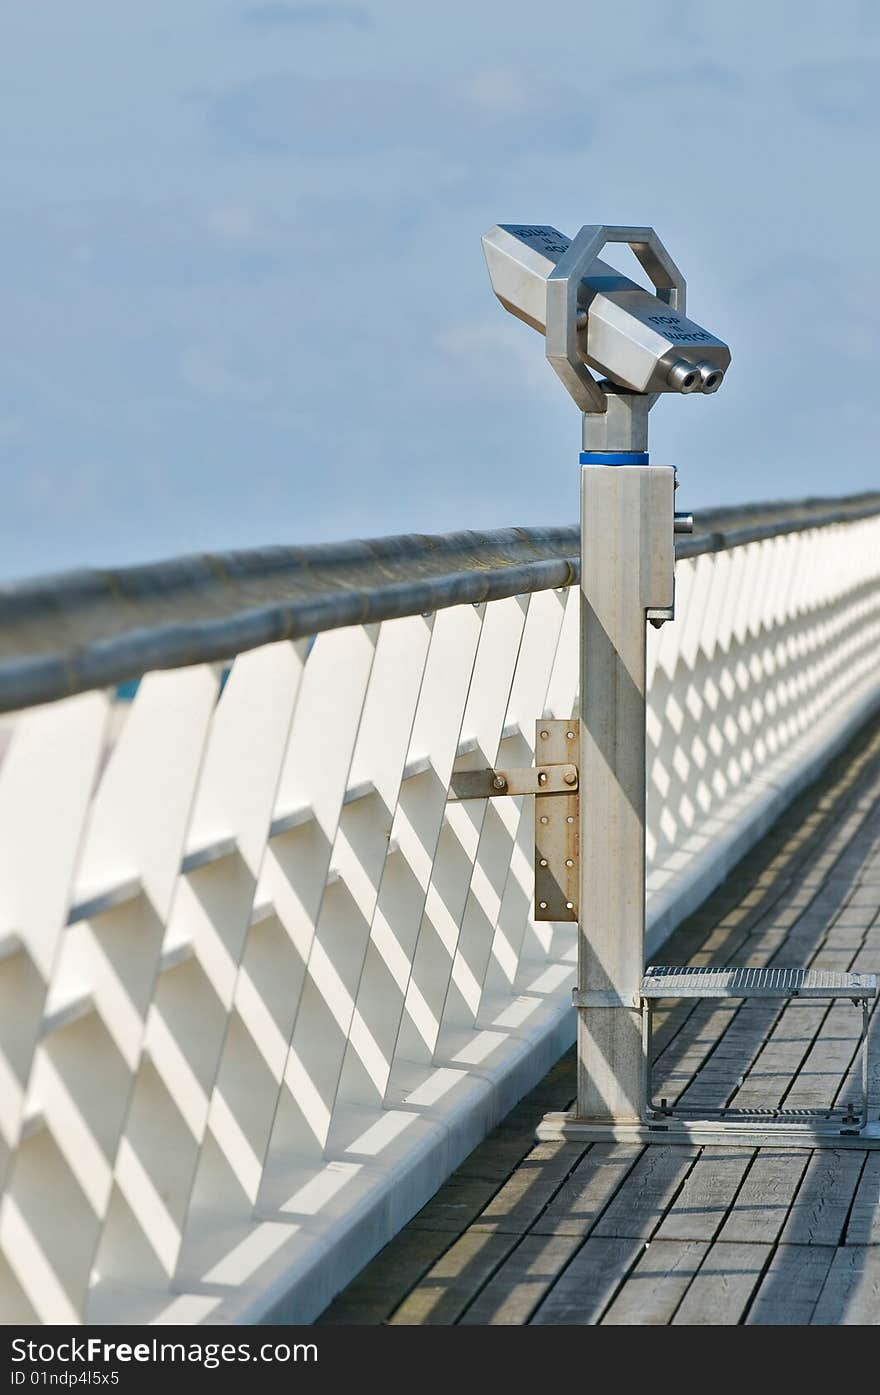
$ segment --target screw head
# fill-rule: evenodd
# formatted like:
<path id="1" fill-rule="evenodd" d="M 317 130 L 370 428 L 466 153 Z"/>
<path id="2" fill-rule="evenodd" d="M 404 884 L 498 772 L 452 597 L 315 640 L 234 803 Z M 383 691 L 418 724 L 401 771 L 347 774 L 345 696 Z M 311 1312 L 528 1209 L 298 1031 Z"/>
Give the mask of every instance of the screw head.
<path id="1" fill-rule="evenodd" d="M 539 784 L 546 784 L 548 777 L 546 771 L 539 771 L 538 776 L 538 780 Z"/>
<path id="2" fill-rule="evenodd" d="M 566 732 L 566 737 L 569 741 L 574 739 L 574 733 L 571 729 Z"/>
<path id="3" fill-rule="evenodd" d="M 573 910 L 573 903 L 569 901 L 567 902 L 566 903 L 566 909 L 571 910 Z"/>
<path id="4" fill-rule="evenodd" d="M 543 910 L 547 910 L 547 902 L 542 900 L 539 904 L 539 908 Z"/>
<path id="5" fill-rule="evenodd" d="M 568 815 L 566 821 L 568 824 L 572 824 L 574 821 L 574 816 Z"/>
<path id="6" fill-rule="evenodd" d="M 548 739 L 549 735 L 549 730 L 541 730 L 540 735 L 541 739 Z"/>
<path id="7" fill-rule="evenodd" d="M 573 859 L 569 858 L 565 862 L 566 867 L 573 868 Z"/>
<path id="8" fill-rule="evenodd" d="M 541 858 L 539 864 L 542 867 L 547 867 L 548 865 L 547 859 Z"/>
<path id="9" fill-rule="evenodd" d="M 496 775 L 493 779 L 492 783 L 494 788 L 497 790 L 504 790 L 507 786 L 507 781 L 502 775 Z"/>
<path id="10" fill-rule="evenodd" d="M 576 773 L 572 771 L 569 771 L 565 773 L 563 778 L 565 783 L 570 786 L 574 785 L 577 781 L 577 777 Z"/>

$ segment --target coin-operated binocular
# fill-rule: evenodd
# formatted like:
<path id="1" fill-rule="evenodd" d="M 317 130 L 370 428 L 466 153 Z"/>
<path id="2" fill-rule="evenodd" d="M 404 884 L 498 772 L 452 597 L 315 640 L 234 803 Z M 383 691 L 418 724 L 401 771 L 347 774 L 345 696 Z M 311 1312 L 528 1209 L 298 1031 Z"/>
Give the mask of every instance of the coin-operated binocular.
<path id="1" fill-rule="evenodd" d="M 587 226 L 571 241 L 552 227 L 510 224 L 494 226 L 482 239 L 494 292 L 510 312 L 544 334 L 546 356 L 584 415 L 581 461 L 581 567 L 579 728 L 563 713 L 568 752 L 578 751 L 577 794 L 553 793 L 550 761 L 555 723 L 541 720 L 536 757 L 544 771 L 543 811 L 536 820 L 535 919 L 578 920 L 578 1097 L 575 1115 L 542 1125 L 540 1137 L 619 1138 L 627 1128 L 639 1139 L 646 1108 L 647 1046 L 641 990 L 645 944 L 646 624 L 674 619 L 674 532 L 692 532 L 691 516 L 674 514 L 675 469 L 648 463 L 648 412 L 661 393 L 715 393 L 731 361 L 727 345 L 685 315 L 685 280 L 651 228 Z M 599 259 L 607 243 L 628 243 L 655 288 L 654 295 Z M 579 812 L 560 803 L 577 801 Z"/>
<path id="2" fill-rule="evenodd" d="M 484 235 L 483 244 L 494 292 L 510 312 L 546 335 L 546 355 L 582 412 L 604 414 L 608 387 L 640 394 L 716 392 L 731 360 L 728 346 L 685 315 L 685 281 L 652 228 L 583 227 L 573 242 L 549 226 L 498 225 Z M 652 294 L 598 258 L 599 253 L 608 242 L 628 243 L 655 286 L 656 294 Z M 590 371 L 591 367 L 607 382 L 599 385 Z"/>

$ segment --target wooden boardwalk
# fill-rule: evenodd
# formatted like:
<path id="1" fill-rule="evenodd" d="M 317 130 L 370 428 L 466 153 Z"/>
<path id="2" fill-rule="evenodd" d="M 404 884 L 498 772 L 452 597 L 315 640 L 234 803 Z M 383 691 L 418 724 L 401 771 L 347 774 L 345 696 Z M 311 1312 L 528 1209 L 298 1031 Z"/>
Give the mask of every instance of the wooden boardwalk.
<path id="1" fill-rule="evenodd" d="M 429 1203 L 332 1303 L 318 1322 L 330 1324 L 880 1324 L 880 1151 L 555 1143 L 534 1144 L 534 1128 L 544 1112 L 569 1107 L 575 1092 L 574 1057 L 569 1053 L 466 1160 Z M 663 948 L 664 962 L 769 965 L 880 972 L 880 720 L 873 721 Z M 847 1002 L 755 1000 L 679 1001 L 656 1014 L 655 1095 L 707 1104 L 821 1106 L 855 1097 L 854 1059 L 860 1014 Z M 880 1109 L 880 1011 L 872 1019 L 871 1117 Z"/>

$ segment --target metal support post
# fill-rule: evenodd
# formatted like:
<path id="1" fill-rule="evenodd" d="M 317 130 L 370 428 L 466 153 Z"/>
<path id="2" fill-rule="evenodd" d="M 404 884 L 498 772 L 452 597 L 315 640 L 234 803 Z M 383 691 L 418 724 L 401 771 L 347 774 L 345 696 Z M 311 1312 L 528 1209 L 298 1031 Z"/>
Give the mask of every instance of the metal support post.
<path id="1" fill-rule="evenodd" d="M 644 967 L 646 770 L 645 766 L 646 622 L 651 613 L 670 617 L 673 601 L 673 468 L 664 466 L 583 464 L 581 480 L 581 786 L 589 795 L 581 800 L 581 867 L 578 972 L 578 1119 L 615 1123 L 641 1120 L 646 1103 L 647 1065 L 644 1058 L 640 988 Z"/>
<path id="2" fill-rule="evenodd" d="M 644 965 L 646 892 L 646 625 L 674 618 L 674 534 L 693 531 L 692 516 L 673 513 L 674 468 L 648 465 L 648 413 L 660 394 L 715 393 L 731 363 L 729 346 L 686 316 L 686 280 L 652 227 L 585 225 L 572 240 L 546 224 L 498 224 L 482 241 L 494 292 L 506 309 L 545 336 L 545 356 L 582 414 L 580 710 L 578 732 L 557 721 L 538 723 L 537 774 L 484 770 L 460 797 L 482 797 L 544 778 L 536 827 L 536 919 L 578 920 L 578 984 L 572 996 L 578 1019 L 578 1093 L 574 1114 L 548 1114 L 536 1132 L 541 1139 L 730 1143 L 748 1147 L 809 1140 L 808 1146 L 880 1147 L 880 1121 L 856 1113 L 852 1107 L 816 1110 L 707 1110 L 690 1122 L 675 1107 L 648 1108 L 652 1000 L 668 997 L 876 996 L 876 976 L 804 969 L 724 969 Z M 607 244 L 627 244 L 654 286 L 653 294 L 599 259 Z M 566 774 L 575 781 L 580 796 L 549 788 Z M 863 1041 L 862 1080 L 866 1093 L 868 1080 Z M 579 743 L 579 770 L 570 759 Z"/>

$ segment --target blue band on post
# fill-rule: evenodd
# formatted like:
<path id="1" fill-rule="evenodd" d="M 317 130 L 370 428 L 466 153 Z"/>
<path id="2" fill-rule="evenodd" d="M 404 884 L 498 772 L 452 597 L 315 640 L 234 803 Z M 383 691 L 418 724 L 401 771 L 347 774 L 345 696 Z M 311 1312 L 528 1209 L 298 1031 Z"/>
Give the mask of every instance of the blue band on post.
<path id="1" fill-rule="evenodd" d="M 608 452 L 607 451 L 580 451 L 579 463 L 583 464 L 606 465 L 649 465 L 649 459 L 648 452 L 628 451 Z"/>

